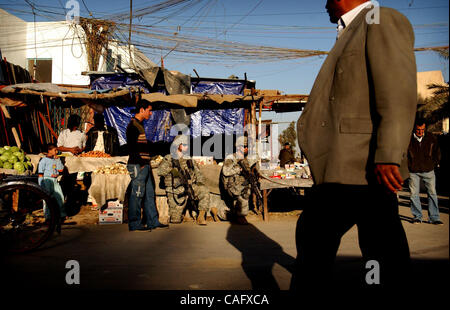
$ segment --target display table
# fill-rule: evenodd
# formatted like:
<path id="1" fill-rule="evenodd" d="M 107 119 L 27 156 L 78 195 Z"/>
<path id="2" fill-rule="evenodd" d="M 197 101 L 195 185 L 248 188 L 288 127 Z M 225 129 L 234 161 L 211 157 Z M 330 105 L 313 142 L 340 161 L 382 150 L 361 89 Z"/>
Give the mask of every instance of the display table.
<path id="1" fill-rule="evenodd" d="M 116 163 L 122 163 L 126 165 L 128 161 L 128 156 L 118 156 L 106 158 L 100 157 L 102 158 L 96 157 L 86 157 L 66 156 L 64 165 L 67 167 L 69 173 L 84 172 L 91 172 L 102 167 L 106 166 L 110 166 Z"/>
<path id="2" fill-rule="evenodd" d="M 89 188 L 88 193 L 94 198 L 97 203 L 99 207 L 103 206 L 109 198 L 110 199 L 116 198 L 124 202 L 125 195 L 128 185 L 131 181 L 131 177 L 127 174 L 92 174 L 91 177 L 92 182 Z"/>
<path id="3" fill-rule="evenodd" d="M 309 176 L 308 178 L 300 178 L 296 177 L 291 179 L 287 179 L 269 178 L 278 170 L 260 170 L 260 189 L 262 190 L 263 200 L 263 210 L 262 210 L 264 221 L 269 221 L 269 215 L 267 205 L 268 196 L 274 188 L 282 188 L 299 187 L 303 188 L 308 187 L 312 187 L 314 184 L 309 172 L 309 169 L 301 168 L 288 173 L 294 172 L 296 176 L 301 176 L 305 174 Z M 288 171 L 282 169 L 285 173 Z"/>

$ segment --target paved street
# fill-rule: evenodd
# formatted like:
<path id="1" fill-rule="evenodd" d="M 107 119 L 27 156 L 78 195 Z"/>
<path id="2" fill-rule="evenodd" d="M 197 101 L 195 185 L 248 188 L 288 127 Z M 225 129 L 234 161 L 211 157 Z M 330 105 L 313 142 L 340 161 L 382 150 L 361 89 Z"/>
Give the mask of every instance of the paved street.
<path id="1" fill-rule="evenodd" d="M 126 225 L 65 226 L 61 236 L 56 236 L 39 250 L 31 254 L 3 257 L 1 273 L 10 285 L 18 284 L 22 287 L 47 287 L 60 288 L 69 287 L 65 281 L 66 273 L 70 270 L 65 268 L 66 261 L 75 260 L 80 264 L 80 288 L 89 289 L 134 289 L 157 290 L 234 290 L 263 288 L 288 290 L 291 277 L 290 271 L 296 254 L 294 231 L 296 226 L 297 215 L 286 215 L 273 213 L 271 220 L 267 223 L 254 215 L 250 217 L 250 226 L 236 226 L 227 222 L 215 223 L 210 221 L 206 227 L 200 227 L 191 222 L 171 226 L 167 229 L 160 229 L 149 232 L 129 233 Z M 449 257 L 449 229 L 448 198 L 442 199 L 441 218 L 445 225 L 437 226 L 425 223 L 416 225 L 407 222 L 411 215 L 405 199 L 401 193 L 400 198 L 401 205 L 400 211 L 404 219 L 403 224 L 407 234 L 417 280 L 433 283 L 444 283 L 448 285 Z M 357 232 L 355 227 L 344 236 L 338 255 L 337 273 L 340 281 L 344 282 L 361 281 L 362 262 L 357 241 Z"/>

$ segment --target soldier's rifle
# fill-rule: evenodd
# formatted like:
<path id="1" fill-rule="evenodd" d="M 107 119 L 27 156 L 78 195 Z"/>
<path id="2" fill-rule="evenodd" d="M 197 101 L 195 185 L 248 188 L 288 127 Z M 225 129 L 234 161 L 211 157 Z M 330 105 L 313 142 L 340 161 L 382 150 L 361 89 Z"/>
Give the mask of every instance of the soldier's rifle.
<path id="1" fill-rule="evenodd" d="M 197 195 L 195 193 L 192 186 L 191 178 L 190 174 L 189 174 L 185 171 L 181 167 L 179 160 L 173 160 L 173 164 L 176 169 L 178 170 L 181 183 L 186 191 L 181 195 L 187 194 L 188 198 L 191 202 L 195 209 L 196 210 L 198 210 L 198 203 L 199 199 Z M 189 159 L 187 162 L 189 169 Z"/>
<path id="2" fill-rule="evenodd" d="M 256 196 L 258 205 L 261 206 L 263 205 L 263 197 L 260 189 L 258 183 L 259 185 L 258 176 L 252 170 L 249 166 L 245 164 L 244 160 L 239 160 L 238 163 L 242 169 L 242 172 L 245 178 L 249 183 L 253 192 Z"/>

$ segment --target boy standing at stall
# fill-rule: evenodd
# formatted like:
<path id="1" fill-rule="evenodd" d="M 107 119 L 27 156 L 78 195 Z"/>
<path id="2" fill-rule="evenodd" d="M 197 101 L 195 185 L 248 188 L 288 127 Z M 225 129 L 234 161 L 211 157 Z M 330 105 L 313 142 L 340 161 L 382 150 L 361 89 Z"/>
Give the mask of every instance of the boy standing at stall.
<path id="1" fill-rule="evenodd" d="M 42 158 L 39 163 L 38 168 L 38 181 L 39 185 L 53 197 L 56 201 L 60 211 L 60 216 L 63 220 L 66 216 L 64 205 L 64 196 L 60 185 L 58 182 L 57 178 L 62 172 L 64 167 L 60 159 L 56 157 L 58 150 L 55 144 L 50 143 L 47 147 L 47 153 L 46 157 Z M 45 218 L 48 219 L 49 217 L 48 210 L 44 205 L 44 210 Z"/>

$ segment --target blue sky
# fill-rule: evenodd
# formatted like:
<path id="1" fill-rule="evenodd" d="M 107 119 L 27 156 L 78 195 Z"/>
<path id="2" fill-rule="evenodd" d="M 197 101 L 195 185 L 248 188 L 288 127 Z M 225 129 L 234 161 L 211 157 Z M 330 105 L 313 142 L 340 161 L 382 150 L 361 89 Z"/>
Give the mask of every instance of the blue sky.
<path id="1" fill-rule="evenodd" d="M 335 25 L 330 23 L 325 8 L 325 0 L 313 1 L 291 0 L 239 0 L 205 0 L 192 3 L 181 12 L 163 11 L 134 20 L 133 24 L 154 25 L 155 29 L 163 29 L 174 32 L 179 30 L 180 34 L 201 36 L 247 44 L 289 48 L 329 51 L 334 44 L 336 35 Z M 163 60 L 166 68 L 195 76 L 193 69 L 196 69 L 200 76 L 225 78 L 233 74 L 243 79 L 246 72 L 248 79 L 256 80 L 256 89 L 277 89 L 286 94 L 308 94 L 325 57 L 316 57 L 260 63 L 250 63 L 245 61 L 232 63 L 218 60 L 207 63 L 199 56 L 187 60 L 176 57 L 176 53 L 171 53 Z M 380 5 L 397 9 L 409 19 L 414 28 L 416 37 L 416 47 L 444 46 L 449 44 L 449 2 L 445 0 L 380 0 Z M 107 1 L 93 0 L 80 0 L 81 16 L 88 16 L 88 8 L 94 17 L 100 18 L 106 15 L 129 10 L 129 1 L 111 0 Z M 441 70 L 445 80 L 449 81 L 448 62 L 433 52 L 416 52 L 418 71 Z M 24 12 L 11 12 L 28 21 L 33 21 L 30 7 L 22 0 L 0 0 L 0 8 L 20 10 Z M 66 4 L 67 0 L 34 0 L 37 6 L 53 11 L 58 9 L 62 13 L 62 6 Z M 298 119 L 298 113 L 286 113 L 282 114 L 268 113 L 263 117 L 283 122 Z M 132 5 L 135 10 L 162 1 L 134 0 Z M 158 64 L 162 55 L 166 55 L 165 51 L 155 51 L 148 57 Z M 157 17 L 168 17 L 163 21 L 156 23 Z"/>

